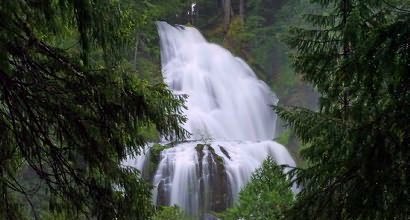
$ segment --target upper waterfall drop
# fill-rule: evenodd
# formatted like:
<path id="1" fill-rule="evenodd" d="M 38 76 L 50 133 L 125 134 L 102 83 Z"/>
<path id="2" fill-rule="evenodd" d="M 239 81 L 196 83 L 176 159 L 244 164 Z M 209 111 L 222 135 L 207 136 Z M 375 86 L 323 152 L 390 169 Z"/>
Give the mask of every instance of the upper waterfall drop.
<path id="1" fill-rule="evenodd" d="M 216 140 L 272 140 L 275 134 L 276 116 L 270 107 L 279 101 L 276 96 L 263 81 L 258 80 L 254 72 L 242 59 L 235 57 L 227 50 L 215 44 L 208 43 L 197 29 L 192 27 L 180 26 L 174 27 L 164 22 L 157 22 L 160 38 L 162 71 L 165 82 L 174 93 L 188 95 L 187 104 L 187 110 L 183 113 L 187 114 L 188 121 L 184 126 L 192 135 L 191 139 L 198 140 L 205 136 L 209 136 Z"/>
<path id="2" fill-rule="evenodd" d="M 244 61 L 234 56 L 227 50 L 215 44 L 208 43 L 198 30 L 192 27 L 180 26 L 174 27 L 164 22 L 157 22 L 158 30 L 160 37 L 162 73 L 165 82 L 174 93 L 187 95 L 185 114 L 189 120 L 182 126 L 192 134 L 189 140 L 161 151 L 159 163 L 155 169 L 155 173 L 149 175 L 153 185 L 153 200 L 158 205 L 176 205 L 182 208 L 190 215 L 199 219 L 214 219 L 209 217 L 211 212 L 221 212 L 233 204 L 243 186 L 249 181 L 252 172 L 259 167 L 269 155 L 279 164 L 295 165 L 294 161 L 284 146 L 272 141 L 275 132 L 276 116 L 271 107 L 279 101 L 263 81 L 257 79 L 256 75 Z M 127 160 L 124 164 L 136 167 L 142 171 L 152 170 L 150 159 L 150 149 L 147 153 L 134 159 Z"/>

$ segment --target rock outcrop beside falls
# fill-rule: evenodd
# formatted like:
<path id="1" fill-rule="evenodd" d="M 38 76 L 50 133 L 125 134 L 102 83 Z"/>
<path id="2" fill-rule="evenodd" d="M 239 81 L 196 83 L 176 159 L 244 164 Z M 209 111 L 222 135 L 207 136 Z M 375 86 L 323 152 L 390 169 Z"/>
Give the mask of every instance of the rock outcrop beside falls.
<path id="1" fill-rule="evenodd" d="M 213 212 L 220 212 L 225 210 L 233 203 L 233 199 L 231 187 L 224 163 L 224 159 L 216 153 L 214 147 L 218 147 L 228 159 L 230 157 L 228 153 L 222 146 L 212 146 L 209 144 L 196 144 L 195 149 L 197 158 L 196 165 L 196 177 L 199 188 L 199 192 L 192 192 L 193 197 L 197 196 L 199 202 L 198 213 L 199 217 L 206 215 Z M 155 144 L 150 150 L 149 158 L 145 161 L 143 169 L 144 176 L 147 180 L 152 181 L 157 170 L 158 164 L 162 159 L 160 155 L 162 150 L 163 151 L 172 147 Z M 169 186 L 172 182 L 173 176 L 173 167 L 171 166 L 161 175 L 165 176 L 156 187 L 157 187 L 156 205 L 163 206 L 172 205 L 170 197 Z"/>
<path id="2" fill-rule="evenodd" d="M 207 144 L 199 144 L 194 148 L 197 150 L 198 160 L 198 178 L 200 182 L 200 194 L 199 201 L 204 201 L 203 206 L 199 208 L 204 213 L 208 211 L 220 212 L 226 209 L 232 202 L 232 194 L 230 185 L 229 180 L 227 175 L 222 157 L 216 154 L 214 149 L 211 145 Z M 206 166 L 202 163 L 207 163 L 207 166 Z M 208 151 L 207 155 L 204 151 Z"/>

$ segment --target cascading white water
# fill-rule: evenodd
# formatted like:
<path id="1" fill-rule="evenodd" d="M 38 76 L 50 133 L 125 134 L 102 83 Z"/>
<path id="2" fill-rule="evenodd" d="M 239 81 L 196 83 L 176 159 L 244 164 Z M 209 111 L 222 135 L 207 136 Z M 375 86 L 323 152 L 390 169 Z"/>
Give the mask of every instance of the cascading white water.
<path id="1" fill-rule="evenodd" d="M 257 79 L 254 73 L 244 61 L 234 56 L 227 50 L 215 44 L 208 43 L 196 28 L 180 26 L 176 28 L 164 22 L 157 22 L 161 45 L 161 58 L 164 80 L 175 93 L 190 95 L 187 104 L 188 109 L 185 113 L 189 121 L 184 125 L 193 135 L 192 139 L 199 139 L 204 135 L 209 135 L 216 140 L 262 140 L 273 139 L 276 117 L 270 106 L 277 103 L 278 99 L 263 82 Z"/>
<path id="2" fill-rule="evenodd" d="M 266 84 L 257 78 L 249 66 L 241 59 L 233 56 L 229 51 L 215 44 L 207 42 L 197 29 L 191 27 L 181 26 L 174 27 L 164 22 L 157 22 L 160 37 L 162 70 L 165 82 L 174 93 L 188 95 L 186 104 L 187 108 L 184 112 L 189 119 L 183 127 L 192 134 L 189 141 L 175 146 L 162 152 L 160 163 L 153 179 L 154 189 L 153 197 L 157 204 L 168 205 L 177 205 L 192 215 L 200 216 L 209 211 L 220 211 L 230 205 L 234 201 L 242 187 L 246 184 L 254 170 L 270 155 L 280 164 L 296 165 L 286 149 L 272 140 L 275 133 L 276 116 L 271 107 L 279 101 Z"/>

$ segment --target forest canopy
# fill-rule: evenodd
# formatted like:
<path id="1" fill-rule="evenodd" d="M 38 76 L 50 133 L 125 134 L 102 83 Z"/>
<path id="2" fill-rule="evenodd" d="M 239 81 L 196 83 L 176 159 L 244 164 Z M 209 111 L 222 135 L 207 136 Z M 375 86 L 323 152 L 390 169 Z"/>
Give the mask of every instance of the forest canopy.
<path id="1" fill-rule="evenodd" d="M 290 33 L 289 44 L 294 50 L 294 69 L 316 87 L 320 95 L 320 110 L 316 112 L 301 108 L 276 108 L 278 114 L 287 121 L 297 135 L 307 147 L 300 152 L 308 164 L 306 168 L 292 170 L 297 182 L 303 187 L 288 215 L 291 219 L 405 219 L 409 217 L 409 166 L 408 159 L 410 154 L 408 149 L 410 127 L 407 119 L 410 108 L 410 94 L 408 85 L 410 84 L 409 64 L 410 14 L 408 1 L 365 1 L 343 0 L 341 1 L 317 1 L 327 13 L 305 15 L 311 26 L 293 28 Z"/>
<path id="2" fill-rule="evenodd" d="M 184 99 L 175 96 L 161 83 L 151 84 L 139 78 L 134 69 L 128 67 L 124 51 L 139 31 L 163 12 L 163 8 L 146 2 L 101 0 L 69 1 L 64 0 L 48 1 L 20 1 L 1 1 L 0 10 L 0 107 L 0 193 L 1 197 L 0 214 L 2 219 L 23 219 L 26 209 L 22 204 L 22 200 L 31 206 L 30 215 L 37 219 L 45 218 L 34 206 L 39 205 L 31 201 L 36 190 L 45 187 L 47 196 L 41 199 L 48 199 L 50 212 L 61 212 L 74 219 L 93 216 L 99 219 L 147 219 L 152 213 L 149 186 L 142 180 L 136 170 L 120 165 L 127 156 L 137 156 L 148 139 L 140 129 L 153 125 L 160 135 L 182 138 L 187 134 L 180 126 L 185 119 L 180 113 Z M 39 182 L 25 187 L 18 177 L 23 172 L 34 173 Z"/>

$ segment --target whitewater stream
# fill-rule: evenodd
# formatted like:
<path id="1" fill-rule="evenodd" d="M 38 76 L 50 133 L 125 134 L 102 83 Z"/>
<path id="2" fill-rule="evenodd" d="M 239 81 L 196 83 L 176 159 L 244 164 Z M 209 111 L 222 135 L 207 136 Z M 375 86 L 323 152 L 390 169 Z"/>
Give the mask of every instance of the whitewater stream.
<path id="1" fill-rule="evenodd" d="M 164 22 L 157 22 L 160 39 L 162 69 L 164 81 L 175 94 L 184 94 L 188 96 L 186 104 L 187 108 L 184 112 L 188 119 L 183 127 L 192 134 L 187 142 L 182 143 L 161 152 L 159 165 L 152 179 L 154 187 L 153 196 L 154 202 L 158 205 L 177 205 L 191 215 L 196 216 L 200 219 L 206 219 L 209 213 L 222 211 L 233 204 L 243 186 L 248 182 L 253 171 L 260 166 L 269 155 L 279 164 L 295 165 L 294 161 L 284 146 L 272 141 L 275 135 L 276 117 L 271 106 L 276 104 L 278 100 L 276 96 L 264 82 L 258 79 L 250 67 L 241 59 L 232 55 L 229 51 L 215 44 L 207 42 L 198 30 L 192 27 L 180 26 L 172 26 Z M 143 155 L 135 160 L 134 165 L 141 170 L 148 159 L 148 155 Z"/>

